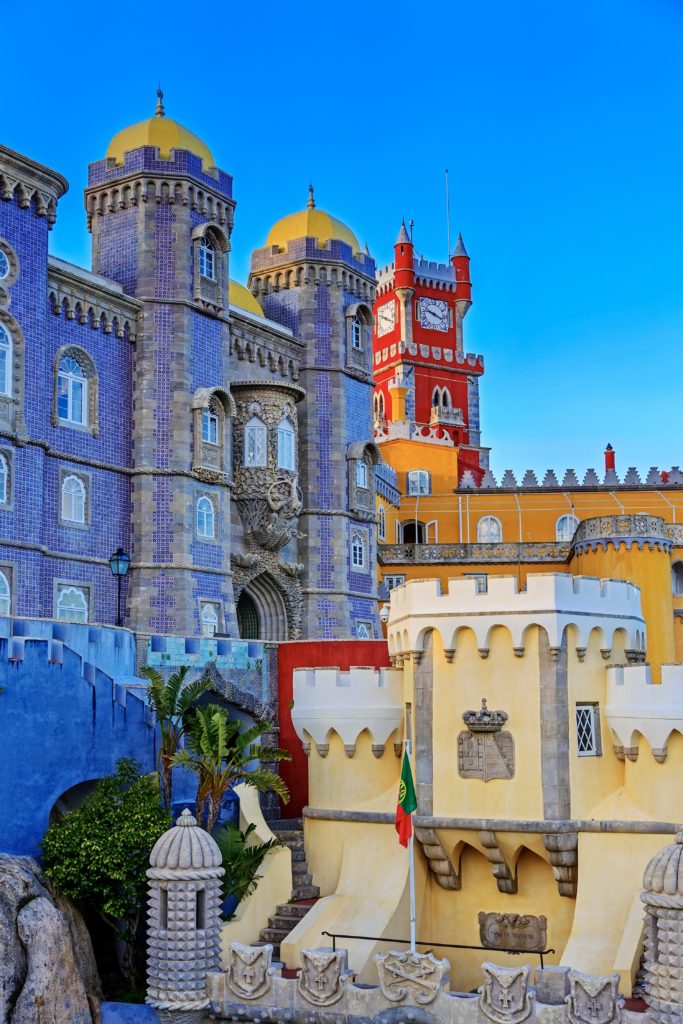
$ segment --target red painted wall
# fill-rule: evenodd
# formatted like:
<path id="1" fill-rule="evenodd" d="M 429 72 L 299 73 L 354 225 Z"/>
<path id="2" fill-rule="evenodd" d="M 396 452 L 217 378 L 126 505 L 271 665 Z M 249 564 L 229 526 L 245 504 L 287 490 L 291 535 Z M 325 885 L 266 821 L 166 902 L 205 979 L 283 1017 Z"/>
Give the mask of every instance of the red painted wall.
<path id="1" fill-rule="evenodd" d="M 317 641 L 299 641 L 280 643 L 278 650 L 278 673 L 280 746 L 292 753 L 292 762 L 281 762 L 280 773 L 290 790 L 290 802 L 282 807 L 282 816 L 288 818 L 300 817 L 308 799 L 308 759 L 303 752 L 301 742 L 295 732 L 291 717 L 291 703 L 293 695 L 293 671 L 297 668 L 338 667 L 343 670 L 358 666 L 371 666 L 377 668 L 391 667 L 386 640 L 321 640 Z"/>

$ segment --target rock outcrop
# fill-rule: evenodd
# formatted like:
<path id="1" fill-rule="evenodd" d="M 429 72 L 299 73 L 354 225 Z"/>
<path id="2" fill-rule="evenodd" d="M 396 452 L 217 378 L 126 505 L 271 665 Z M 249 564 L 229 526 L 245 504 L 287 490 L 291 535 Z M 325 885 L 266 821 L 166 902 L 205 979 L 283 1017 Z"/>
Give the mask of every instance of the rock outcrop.
<path id="1" fill-rule="evenodd" d="M 30 858 L 0 854 L 0 951 L 0 1020 L 9 1024 L 98 1024 L 101 989 L 90 938 L 80 913 L 60 894 L 50 890 L 36 862 Z"/>

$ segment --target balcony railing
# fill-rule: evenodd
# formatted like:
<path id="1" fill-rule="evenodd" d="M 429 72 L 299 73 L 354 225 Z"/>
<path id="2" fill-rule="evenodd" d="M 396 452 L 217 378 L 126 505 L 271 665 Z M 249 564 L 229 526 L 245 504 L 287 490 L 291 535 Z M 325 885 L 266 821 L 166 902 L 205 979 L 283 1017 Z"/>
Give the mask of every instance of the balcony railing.
<path id="1" fill-rule="evenodd" d="M 563 563 L 568 560 L 571 547 L 570 542 L 537 542 L 531 543 L 423 544 L 408 544 L 378 545 L 379 561 L 384 565 L 407 564 L 430 564 L 535 563 Z"/>

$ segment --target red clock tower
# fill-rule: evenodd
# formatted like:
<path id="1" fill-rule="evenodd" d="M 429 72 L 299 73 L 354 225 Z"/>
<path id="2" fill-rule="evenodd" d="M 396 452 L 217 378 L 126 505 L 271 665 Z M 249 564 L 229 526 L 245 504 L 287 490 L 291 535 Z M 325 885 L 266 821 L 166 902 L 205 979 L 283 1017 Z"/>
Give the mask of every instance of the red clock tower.
<path id="1" fill-rule="evenodd" d="M 403 222 L 396 242 L 394 262 L 376 273 L 378 284 L 373 337 L 374 401 L 376 426 L 379 435 L 398 420 L 403 421 L 410 437 L 419 440 L 450 438 L 458 450 L 459 478 L 469 469 L 478 482 L 488 465 L 488 450 L 480 446 L 478 381 L 484 370 L 483 356 L 463 353 L 463 320 L 471 304 L 471 287 L 468 255 L 460 235 L 450 263 L 442 264 L 415 258 L 414 246 Z M 400 405 L 396 402 L 397 384 L 402 397 Z"/>

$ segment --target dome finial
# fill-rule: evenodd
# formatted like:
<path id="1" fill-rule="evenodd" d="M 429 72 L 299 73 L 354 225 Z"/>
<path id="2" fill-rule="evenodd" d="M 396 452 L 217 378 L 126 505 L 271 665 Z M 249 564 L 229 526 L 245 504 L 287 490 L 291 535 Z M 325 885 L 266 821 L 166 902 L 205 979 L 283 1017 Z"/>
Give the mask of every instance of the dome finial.
<path id="1" fill-rule="evenodd" d="M 163 92 L 159 83 L 157 90 L 157 102 L 156 109 L 155 113 L 157 117 L 165 117 L 165 110 L 163 102 Z"/>
<path id="2" fill-rule="evenodd" d="M 309 197 L 307 203 L 307 208 L 311 209 L 315 208 L 314 187 L 311 182 L 309 185 Z"/>

